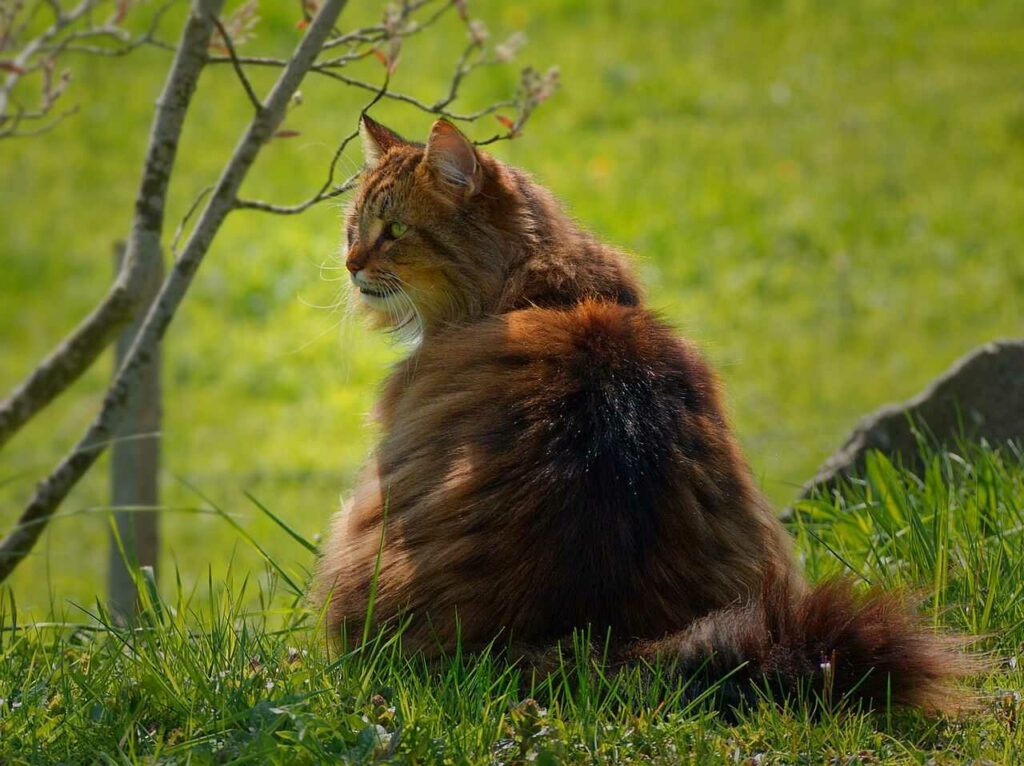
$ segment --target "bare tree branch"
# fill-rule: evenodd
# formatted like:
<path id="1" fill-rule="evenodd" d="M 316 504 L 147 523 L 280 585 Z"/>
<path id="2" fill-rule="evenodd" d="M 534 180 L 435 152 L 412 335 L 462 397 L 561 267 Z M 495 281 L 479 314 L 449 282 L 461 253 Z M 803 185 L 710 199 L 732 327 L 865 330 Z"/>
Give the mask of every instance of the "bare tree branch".
<path id="1" fill-rule="evenodd" d="M 71 74 L 67 68 L 57 68 L 65 53 L 82 53 L 109 56 L 121 56 L 145 44 L 174 49 L 156 38 L 157 29 L 164 15 L 177 0 L 167 0 L 154 12 L 148 29 L 135 38 L 121 25 L 133 0 L 82 0 L 65 12 L 59 0 L 40 0 L 30 7 L 20 0 L 4 0 L 0 5 L 0 71 L 4 76 L 0 83 L 0 138 L 33 136 L 50 130 L 75 111 L 75 107 L 63 111 L 54 118 L 51 114 L 70 82 Z M 30 94 L 39 102 L 37 106 L 27 107 L 15 99 L 15 93 Z M 39 30 L 39 15 L 48 11 L 53 14 L 53 22 Z M 107 3 L 113 7 L 107 19 L 99 20 L 98 10 Z M 31 78 L 37 81 L 30 85 L 25 82 Z"/>
<path id="2" fill-rule="evenodd" d="M 516 101 L 512 99 L 497 102 L 474 112 L 466 113 L 459 113 L 451 111 L 446 108 L 450 100 L 442 99 L 434 104 L 430 104 L 413 96 L 398 92 L 389 91 L 384 94 L 384 98 L 401 102 L 411 105 L 422 111 L 456 121 L 470 122 L 492 113 L 502 108 L 515 105 Z M 370 91 L 378 90 L 373 84 L 336 72 L 332 69 L 315 66 L 312 71 L 351 86 Z"/>
<path id="3" fill-rule="evenodd" d="M 407 0 L 398 8 L 398 12 L 387 19 L 389 23 L 360 28 L 334 37 L 325 42 L 322 50 L 328 50 L 345 45 L 352 47 L 360 44 L 381 42 L 386 39 L 390 30 L 400 36 L 409 36 L 416 34 L 433 25 L 449 10 L 459 6 L 462 0 L 448 0 L 432 15 L 422 22 L 409 26 L 407 22 L 419 9 L 434 2 L 434 0 Z"/>
<path id="4" fill-rule="evenodd" d="M 171 250 L 172 256 L 177 258 L 178 254 L 178 245 L 189 221 L 196 212 L 209 193 L 213 191 L 213 185 L 208 185 L 201 190 L 179 222 L 172 237 Z"/>
<path id="5" fill-rule="evenodd" d="M 265 202 L 261 200 L 239 199 L 236 203 L 235 208 L 252 210 L 281 215 L 296 215 L 321 202 L 341 196 L 356 187 L 360 174 L 357 172 L 336 187 L 325 187 L 303 202 L 292 205 L 283 205 Z M 343 143 L 351 140 L 348 136 L 355 136 L 349 134 Z M 354 135 L 358 136 L 358 130 Z"/>
<path id="6" fill-rule="evenodd" d="M 303 212 L 319 202 L 340 196 L 355 187 L 360 174 L 358 171 L 338 186 L 334 186 L 334 176 L 339 162 L 346 148 L 359 134 L 359 124 L 363 116 L 386 95 L 390 79 L 390 73 L 386 73 L 384 80 L 374 96 L 361 110 L 354 129 L 344 137 L 336 149 L 329 165 L 326 180 L 317 192 L 303 202 L 293 205 L 277 205 L 258 200 L 237 199 L 235 205 L 236 209 L 247 209 L 283 215 L 293 215 Z"/>
<path id="7" fill-rule="evenodd" d="M 424 22 L 417 24 L 409 20 L 410 13 L 432 1 L 405 2 L 401 9 L 392 11 L 383 24 L 360 29 L 329 41 L 329 45 L 350 44 L 350 52 L 344 56 L 319 61 L 310 68 L 312 72 L 357 88 L 373 92 L 374 96 L 360 114 L 365 114 L 370 107 L 385 98 L 408 104 L 424 112 L 452 120 L 471 122 L 513 106 L 517 111 L 516 119 L 498 116 L 506 130 L 476 144 L 484 145 L 517 136 L 537 106 L 549 97 L 557 85 L 557 69 L 541 76 L 531 68 L 523 69 L 517 97 L 495 102 L 474 112 L 460 113 L 450 110 L 449 106 L 458 98 L 460 89 L 467 76 L 480 67 L 501 64 L 510 60 L 526 38 L 516 34 L 496 47 L 491 55 L 484 55 L 488 33 L 481 23 L 468 19 L 459 0 L 450 0 Z M 335 71 L 352 61 L 378 50 L 371 46 L 357 53 L 360 44 L 399 40 L 421 31 L 437 21 L 449 8 L 458 8 L 469 32 L 469 41 L 457 59 L 446 93 L 434 103 L 388 89 L 397 49 L 393 47 L 391 56 L 385 56 L 387 65 L 385 82 L 380 86 Z M 337 197 L 355 187 L 359 174 L 355 174 L 339 185 L 334 184 L 335 168 L 343 152 L 358 133 L 358 124 L 355 130 L 343 139 L 332 158 L 326 182 L 305 201 L 290 205 L 276 204 L 261 200 L 241 199 L 235 204 L 239 208 L 283 215 L 296 215 L 323 201 Z M 280 67 L 287 63 L 283 59 L 257 56 L 239 57 L 233 55 L 229 58 L 239 69 L 245 64 L 260 66 Z M 214 57 L 210 63 L 221 63 L 229 59 Z"/>
<path id="8" fill-rule="evenodd" d="M 182 0 L 166 0 L 154 13 L 146 30 L 134 38 L 124 29 L 109 22 L 105 26 L 69 32 L 58 43 L 42 46 L 41 51 L 56 55 L 73 53 L 112 57 L 122 57 L 143 46 L 149 46 L 175 52 L 175 45 L 159 40 L 157 36 L 161 22 L 168 11 Z M 81 42 L 95 40 L 102 43 L 105 37 L 114 45 L 92 44 L 84 44 Z"/>
<path id="9" fill-rule="evenodd" d="M 402 41 L 419 34 L 433 26 L 451 9 L 458 8 L 470 31 L 470 42 L 457 61 L 447 95 L 431 104 L 406 94 L 385 90 L 382 97 L 406 103 L 429 113 L 460 121 L 472 121 L 504 107 L 515 105 L 515 100 L 506 100 L 472 113 L 461 114 L 445 110 L 456 98 L 463 79 L 479 66 L 500 63 L 496 57 L 469 62 L 471 54 L 483 49 L 486 36 L 479 33 L 481 26 L 470 24 L 462 9 L 464 3 L 459 0 L 448 0 L 423 21 L 414 20 L 414 14 L 435 0 L 408 0 L 400 6 L 390 7 L 382 23 L 354 30 L 331 39 L 325 45 L 323 51 L 345 45 L 349 46 L 349 51 L 342 55 L 317 61 L 310 70 L 315 73 L 376 94 L 380 89 L 374 84 L 344 75 L 337 71 L 349 64 L 375 54 L 382 55 L 378 45 L 386 42 L 394 48 L 388 64 L 392 69 Z M 284 67 L 287 63 L 286 59 L 264 56 L 238 56 L 229 49 L 228 55 L 211 57 L 210 63 L 231 63 L 238 70 L 243 65 L 270 67 Z"/>
<path id="10" fill-rule="evenodd" d="M 22 514 L 16 527 L 0 544 L 0 583 L 4 580 L 29 553 L 57 507 L 103 451 L 103 443 L 111 438 L 138 383 L 141 373 L 151 359 L 224 219 L 235 206 L 238 189 L 262 147 L 272 136 L 283 118 L 289 102 L 333 28 L 346 0 L 325 0 L 264 103 L 264 109 L 254 116 L 225 167 L 180 257 L 175 262 L 106 395 L 99 413 L 82 438 L 38 487 Z M 206 22 L 212 30 L 212 18 L 219 12 L 220 0 L 195 0 Z"/>
<path id="11" fill-rule="evenodd" d="M 507 128 L 505 132 L 498 133 L 487 139 L 475 141 L 475 145 L 482 146 L 517 137 L 526 123 L 540 104 L 549 99 L 559 85 L 560 74 L 557 67 L 553 67 L 543 74 L 538 72 L 530 66 L 522 70 L 519 91 L 515 101 L 517 116 L 514 120 L 498 115 L 499 121 Z"/>
<path id="12" fill-rule="evenodd" d="M 255 92 L 238 58 L 231 36 L 219 18 L 215 18 L 214 22 L 219 33 L 222 43 L 228 54 L 234 69 L 240 82 L 256 112 L 258 113 L 264 108 Z"/>
<path id="13" fill-rule="evenodd" d="M 0 448 L 4 445 L 24 424 L 74 382 L 113 341 L 121 327 L 131 319 L 138 306 L 142 286 L 159 259 L 166 193 L 184 120 L 207 56 L 207 48 L 213 27 L 213 15 L 218 12 L 223 0 L 198 0 L 185 26 L 179 47 L 158 102 L 136 201 L 127 254 L 121 273 L 102 301 L 0 405 Z"/>
<path id="14" fill-rule="evenodd" d="M 0 129 L 0 138 L 30 138 L 48 133 L 59 125 L 66 119 L 80 111 L 76 105 L 54 116 L 50 121 L 26 130 L 17 130 L 17 126 L 25 119 L 40 119 L 45 115 L 41 113 L 25 113 L 18 109 L 15 114 L 8 129 Z"/>
<path id="15" fill-rule="evenodd" d="M 12 91 L 24 77 L 42 70 L 47 61 L 52 71 L 53 58 L 38 59 L 39 54 L 69 26 L 75 24 L 92 10 L 99 0 L 82 0 L 79 4 L 65 14 L 57 4 L 51 5 L 55 21 L 35 37 L 23 42 L 19 51 L 12 59 L 0 61 L 0 70 L 7 73 L 0 85 L 0 137 L 16 134 L 18 124 L 27 117 L 25 110 L 15 108 L 13 115 L 10 109 Z M 32 18 L 32 12 L 28 13 L 20 25 L 16 25 L 17 8 L 8 19 L 4 17 L 4 29 L 0 51 L 19 42 L 18 38 Z M 49 110 L 42 107 L 48 100 L 50 104 L 57 99 L 45 86 L 42 91 L 43 103 L 38 111 L 45 113 Z"/>

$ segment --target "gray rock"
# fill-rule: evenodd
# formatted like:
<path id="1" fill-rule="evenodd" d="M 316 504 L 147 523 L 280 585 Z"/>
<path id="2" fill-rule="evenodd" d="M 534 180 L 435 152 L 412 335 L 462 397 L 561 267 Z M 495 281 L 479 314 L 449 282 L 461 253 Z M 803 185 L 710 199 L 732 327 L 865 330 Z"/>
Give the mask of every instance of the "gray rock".
<path id="1" fill-rule="evenodd" d="M 904 403 L 888 405 L 863 418 L 841 448 L 823 464 L 814 478 L 804 486 L 799 498 L 805 498 L 814 491 L 833 488 L 841 477 L 863 472 L 867 452 L 874 449 L 883 452 L 910 468 L 919 467 L 918 442 L 913 429 L 919 427 L 940 445 L 952 446 L 961 437 L 977 440 L 984 439 L 994 445 L 1008 441 L 1024 441 L 1024 339 L 1005 339 L 983 345 L 960 359 L 947 371 L 936 379 L 921 393 Z"/>

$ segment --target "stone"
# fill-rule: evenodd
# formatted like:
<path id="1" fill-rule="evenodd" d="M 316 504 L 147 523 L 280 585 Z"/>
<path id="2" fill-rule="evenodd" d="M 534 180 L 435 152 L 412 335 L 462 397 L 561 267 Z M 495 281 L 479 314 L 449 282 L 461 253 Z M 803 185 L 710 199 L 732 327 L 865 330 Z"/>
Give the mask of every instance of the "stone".
<path id="1" fill-rule="evenodd" d="M 903 403 L 887 405 L 862 419 L 839 450 L 826 460 L 813 479 L 804 486 L 800 498 L 807 498 L 812 492 L 834 488 L 841 477 L 863 474 L 867 452 L 877 449 L 911 470 L 920 468 L 916 428 L 941 447 L 954 447 L 958 439 L 983 440 L 994 446 L 1010 441 L 1024 441 L 1024 339 L 1004 339 L 985 344 L 960 359 L 948 370 L 930 383 L 924 391 Z"/>

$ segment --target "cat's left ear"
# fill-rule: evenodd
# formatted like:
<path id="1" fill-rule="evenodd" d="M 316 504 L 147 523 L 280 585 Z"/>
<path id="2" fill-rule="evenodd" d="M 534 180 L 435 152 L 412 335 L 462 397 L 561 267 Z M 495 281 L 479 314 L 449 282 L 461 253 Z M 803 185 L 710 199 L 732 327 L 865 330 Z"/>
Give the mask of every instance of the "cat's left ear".
<path id="1" fill-rule="evenodd" d="M 367 115 L 363 114 L 360 121 L 359 130 L 362 141 L 365 165 L 370 168 L 377 164 L 380 158 L 392 147 L 406 142 L 395 132 L 375 121 Z"/>
<path id="2" fill-rule="evenodd" d="M 463 198 L 468 198 L 481 189 L 483 180 L 483 170 L 475 149 L 471 142 L 450 122 L 440 118 L 433 124 L 426 148 L 426 162 L 440 182 Z"/>

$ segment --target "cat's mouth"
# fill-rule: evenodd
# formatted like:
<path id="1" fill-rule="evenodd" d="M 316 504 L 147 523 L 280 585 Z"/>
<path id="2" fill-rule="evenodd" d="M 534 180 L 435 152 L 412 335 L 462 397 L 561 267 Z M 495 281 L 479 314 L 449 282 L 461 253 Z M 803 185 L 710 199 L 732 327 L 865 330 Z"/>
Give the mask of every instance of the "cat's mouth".
<path id="1" fill-rule="evenodd" d="M 367 287 L 359 286 L 359 290 L 361 294 L 365 296 L 370 296 L 379 299 L 383 299 L 387 297 L 387 295 L 384 291 L 380 291 L 372 289 Z"/>

